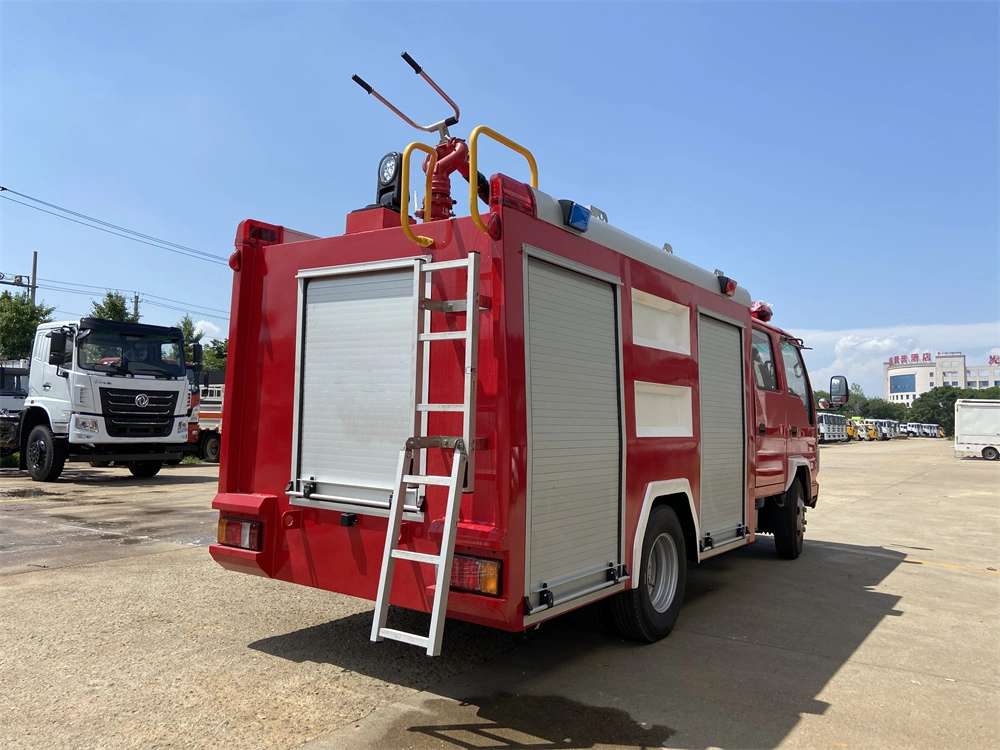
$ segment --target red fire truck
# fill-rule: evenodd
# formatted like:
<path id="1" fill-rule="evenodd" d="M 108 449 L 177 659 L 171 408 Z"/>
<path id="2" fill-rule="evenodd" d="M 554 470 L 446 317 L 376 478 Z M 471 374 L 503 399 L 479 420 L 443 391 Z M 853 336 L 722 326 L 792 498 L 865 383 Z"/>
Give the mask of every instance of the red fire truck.
<path id="1" fill-rule="evenodd" d="M 459 109 L 404 52 L 407 62 L 455 108 L 454 116 L 423 129 L 441 134 L 437 147 L 416 143 L 381 160 L 376 205 L 349 214 L 344 235 L 320 239 L 252 219 L 241 223 L 230 263 L 235 272 L 219 486 L 219 531 L 210 555 L 226 568 L 376 600 L 371 640 L 397 639 L 439 654 L 445 616 L 517 632 L 589 603 L 604 599 L 620 632 L 650 642 L 670 633 L 683 600 L 687 566 L 754 541 L 756 533 L 773 533 L 780 557 L 796 558 L 801 551 L 805 509 L 818 501 L 816 410 L 798 339 L 766 322 L 770 310 L 751 311 L 751 296 L 723 271 L 708 271 L 616 228 L 595 209 L 539 191 L 535 160 L 526 148 L 482 126 L 467 141 L 449 136 Z M 526 157 L 531 182 L 478 174 L 477 143 L 485 135 Z M 409 161 L 413 150 L 425 151 L 426 193 L 419 224 L 409 218 Z M 386 626 L 389 604 L 430 613 L 429 633 L 406 633 Z M 470 181 L 470 216 L 453 218 L 449 176 L 455 170 Z M 847 381 L 838 375 L 829 385 L 834 403 L 847 401 Z"/>

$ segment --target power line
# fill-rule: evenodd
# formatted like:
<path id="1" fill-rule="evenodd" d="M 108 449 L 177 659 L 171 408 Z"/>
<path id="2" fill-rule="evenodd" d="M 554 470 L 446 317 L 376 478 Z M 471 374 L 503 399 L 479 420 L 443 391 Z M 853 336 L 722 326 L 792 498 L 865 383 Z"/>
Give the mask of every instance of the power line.
<path id="1" fill-rule="evenodd" d="M 227 260 L 221 256 L 211 254 L 192 248 L 163 240 L 81 214 L 0 186 L 0 197 L 11 202 L 69 221 L 116 236 L 131 240 L 145 245 L 192 258 L 227 266 Z M 62 213 L 58 213 L 9 197 L 5 192 L 11 193 L 27 199 L 56 209 Z M 72 218 L 64 213 L 83 218 L 87 221 Z M 112 231 L 116 229 L 121 231 Z"/>
<path id="2" fill-rule="evenodd" d="M 188 313 L 193 312 L 200 315 L 209 315 L 224 320 L 230 320 L 229 314 L 225 312 L 208 308 L 198 309 L 198 306 L 175 300 L 167 300 L 183 307 L 179 307 L 165 304 L 146 299 L 144 293 L 138 292 L 142 296 L 141 301 L 152 306 Z M 51 291 L 55 291 L 91 297 L 95 296 L 93 292 L 81 289 L 74 289 L 64 285 L 69 282 L 52 282 L 48 284 L 38 284 L 36 288 Z M 101 290 L 121 293 L 121 290 L 111 289 L 104 287 L 92 287 Z M 79 285 L 83 287 L 92 285 Z"/>
<path id="3" fill-rule="evenodd" d="M 137 293 L 142 296 L 186 306 L 192 310 L 197 309 L 201 311 L 223 315 L 228 315 L 229 311 L 195 304 L 138 291 Z M 54 283 L 75 287 L 80 287 L 104 291 L 117 292 L 123 295 L 126 290 L 112 288 L 105 286 L 91 285 L 74 282 L 67 282 L 55 280 L 39 278 L 38 281 Z"/>

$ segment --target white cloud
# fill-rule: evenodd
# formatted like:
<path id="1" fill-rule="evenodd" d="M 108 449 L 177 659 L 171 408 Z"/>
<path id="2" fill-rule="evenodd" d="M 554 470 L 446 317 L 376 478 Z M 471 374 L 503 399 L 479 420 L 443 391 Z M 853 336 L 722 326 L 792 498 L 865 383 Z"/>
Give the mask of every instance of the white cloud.
<path id="1" fill-rule="evenodd" d="M 201 332 L 207 340 L 216 339 L 221 337 L 222 331 L 220 327 L 210 321 L 204 320 L 199 320 L 194 324 L 195 332 Z"/>
<path id="2" fill-rule="evenodd" d="M 922 326 L 908 325 L 894 327 L 832 331 L 814 330 L 799 330 L 792 332 L 803 339 L 806 345 L 813 348 L 804 352 L 814 388 L 826 389 L 830 375 L 846 375 L 851 383 L 859 382 L 868 396 L 884 397 L 883 364 L 892 356 L 930 351 L 932 358 L 939 352 L 964 352 L 968 366 L 986 365 L 990 354 L 1000 353 L 1000 321 L 988 323 L 962 324 L 935 324 Z"/>

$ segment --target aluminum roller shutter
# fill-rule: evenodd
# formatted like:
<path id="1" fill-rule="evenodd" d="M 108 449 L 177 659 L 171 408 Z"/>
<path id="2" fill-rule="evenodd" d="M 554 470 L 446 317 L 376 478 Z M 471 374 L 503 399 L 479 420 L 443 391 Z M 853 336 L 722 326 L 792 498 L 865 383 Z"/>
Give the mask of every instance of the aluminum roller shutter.
<path id="1" fill-rule="evenodd" d="M 701 488 L 700 525 L 703 536 L 710 535 L 717 546 L 740 536 L 736 530 L 745 524 L 745 429 L 742 333 L 740 328 L 703 314 L 699 318 L 699 372 L 701 428 Z"/>
<path id="2" fill-rule="evenodd" d="M 410 269 L 322 277 L 306 280 L 303 319 L 299 425 L 299 466 L 296 474 L 299 479 L 315 478 L 318 493 L 382 501 L 388 506 L 400 452 L 413 430 L 412 393 L 414 386 L 415 327 L 414 272 Z"/>
<path id="3" fill-rule="evenodd" d="M 621 436 L 616 292 L 608 283 L 531 258 L 527 264 L 527 358 L 530 420 L 529 427 L 529 513 L 527 583 L 532 607 L 538 605 L 538 590 L 544 582 L 554 594 L 556 604 L 605 581 L 608 563 L 620 563 Z"/>

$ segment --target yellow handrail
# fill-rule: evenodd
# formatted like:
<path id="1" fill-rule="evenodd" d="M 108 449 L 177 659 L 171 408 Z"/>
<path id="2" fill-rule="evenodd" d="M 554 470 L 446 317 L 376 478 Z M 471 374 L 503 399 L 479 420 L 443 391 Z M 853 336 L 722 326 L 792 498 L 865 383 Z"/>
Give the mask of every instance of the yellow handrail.
<path id="1" fill-rule="evenodd" d="M 531 187 L 538 189 L 538 171 L 535 159 L 529 150 L 486 126 L 478 126 L 472 132 L 469 139 L 469 174 L 470 196 L 470 212 L 474 222 L 483 232 L 488 234 L 487 226 L 483 221 L 479 211 L 478 198 L 477 138 L 482 133 L 525 157 L 528 162 L 531 174 Z"/>
<path id="2" fill-rule="evenodd" d="M 414 234 L 409 225 L 409 171 L 410 157 L 414 149 L 422 151 L 428 154 L 430 159 L 426 175 L 424 215 L 424 221 L 427 222 L 427 216 L 431 209 L 432 189 L 432 175 L 437 160 L 436 151 L 431 147 L 420 142 L 413 142 L 405 147 L 402 157 L 401 194 L 401 225 L 405 236 L 412 241 L 422 247 L 431 247 L 435 241 L 430 237 Z"/>

